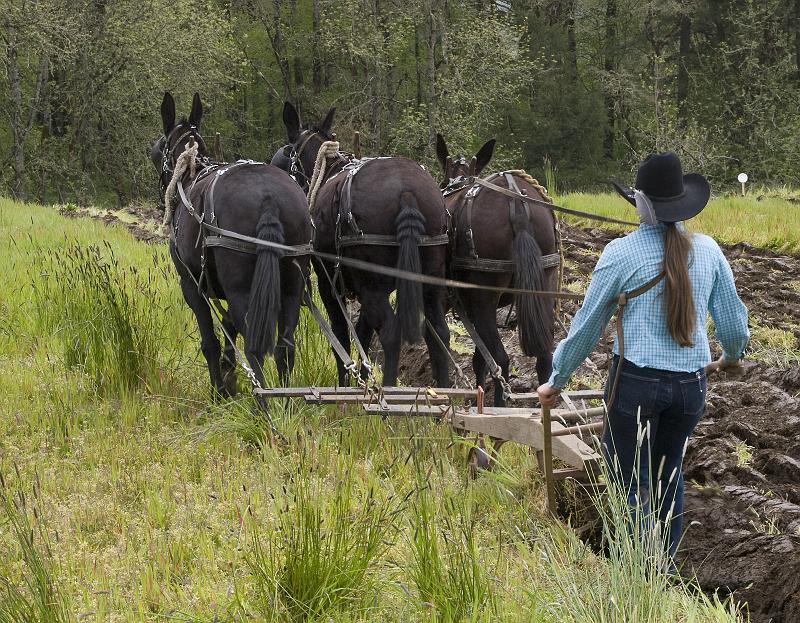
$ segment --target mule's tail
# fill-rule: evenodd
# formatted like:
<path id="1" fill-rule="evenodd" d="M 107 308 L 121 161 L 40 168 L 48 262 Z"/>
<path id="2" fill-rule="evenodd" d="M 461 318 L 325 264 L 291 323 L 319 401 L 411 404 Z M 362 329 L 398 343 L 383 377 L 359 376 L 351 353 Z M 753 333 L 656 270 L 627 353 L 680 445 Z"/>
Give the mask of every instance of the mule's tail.
<path id="1" fill-rule="evenodd" d="M 395 222 L 399 248 L 397 268 L 406 271 L 421 274 L 421 262 L 419 246 L 420 238 L 425 235 L 425 219 L 419 210 L 416 199 L 411 192 L 403 192 L 400 196 L 400 210 Z M 397 279 L 397 313 L 400 323 L 402 340 L 408 343 L 418 343 L 422 336 L 423 302 L 422 283 L 403 279 Z"/>
<path id="2" fill-rule="evenodd" d="M 283 254 L 280 250 L 260 246 L 257 253 L 256 265 L 252 280 L 246 327 L 245 344 L 246 351 L 255 353 L 272 354 L 275 346 L 276 327 L 281 307 L 280 293 L 281 289 L 279 260 Z M 284 240 L 283 226 L 280 221 L 278 208 L 270 202 L 265 202 L 264 210 L 257 226 L 257 237 L 261 240 L 283 244 Z"/>
<path id="3" fill-rule="evenodd" d="M 542 356 L 552 352 L 554 339 L 554 302 L 552 298 L 518 294 L 516 300 L 519 337 L 523 353 L 528 356 Z M 527 210 L 523 209 L 512 218 L 512 226 L 514 231 L 513 256 L 516 288 L 531 290 L 549 290 L 542 263 L 542 253 L 540 247 L 528 229 L 528 217 Z"/>

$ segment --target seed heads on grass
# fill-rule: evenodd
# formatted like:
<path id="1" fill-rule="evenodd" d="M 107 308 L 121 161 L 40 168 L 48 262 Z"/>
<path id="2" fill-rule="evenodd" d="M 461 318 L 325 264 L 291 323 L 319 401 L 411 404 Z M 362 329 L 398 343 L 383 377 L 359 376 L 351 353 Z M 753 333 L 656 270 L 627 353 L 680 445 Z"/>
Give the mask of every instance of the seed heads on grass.
<path id="1" fill-rule="evenodd" d="M 351 458 L 343 458 L 328 479 L 317 477 L 308 459 L 301 459 L 300 465 L 277 505 L 277 519 L 272 531 L 267 534 L 255 518 L 250 523 L 251 534 L 245 559 L 254 581 L 253 595 L 239 597 L 239 605 L 244 610 L 253 609 L 269 620 L 306 621 L 315 620 L 329 613 L 367 608 L 367 598 L 375 589 L 371 572 L 391 545 L 397 530 L 396 519 L 401 504 L 392 496 L 381 493 L 374 482 L 359 480 Z"/>
<path id="2" fill-rule="evenodd" d="M 55 623 L 70 622 L 74 620 L 68 599 L 60 590 L 49 542 L 38 507 L 40 502 L 38 485 L 34 483 L 32 496 L 28 499 L 20 483 L 15 489 L 0 473 L 0 535 L 7 530 L 10 534 L 10 545 L 4 545 L 5 540 L 0 538 L 0 561 L 9 562 L 20 559 L 24 564 L 20 567 L 19 575 L 9 576 L 11 569 L 0 562 L 0 623 Z M 19 471 L 15 469 L 18 482 L 20 477 Z"/>

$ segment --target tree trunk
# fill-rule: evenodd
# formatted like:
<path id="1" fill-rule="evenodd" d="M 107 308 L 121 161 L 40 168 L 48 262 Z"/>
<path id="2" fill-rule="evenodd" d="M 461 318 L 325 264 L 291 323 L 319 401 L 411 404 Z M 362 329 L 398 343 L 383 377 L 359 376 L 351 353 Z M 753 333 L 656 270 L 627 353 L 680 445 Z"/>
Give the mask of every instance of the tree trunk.
<path id="1" fill-rule="evenodd" d="M 415 25 L 414 38 L 414 48 L 416 77 L 416 102 L 418 107 L 422 105 L 423 100 L 422 83 L 422 66 L 420 60 L 420 42 L 419 25 Z"/>
<path id="2" fill-rule="evenodd" d="M 312 87 L 315 98 L 320 95 L 322 84 L 322 75 L 319 40 L 320 36 L 319 27 L 320 12 L 319 11 L 319 0 L 312 0 Z"/>
<path id="3" fill-rule="evenodd" d="M 436 38 L 435 18 L 433 10 L 433 3 L 428 5 L 427 52 L 427 80 L 428 84 L 427 97 L 427 116 L 429 135 L 429 146 L 435 145 L 436 137 L 437 109 L 436 82 L 435 48 Z"/>
<path id="4" fill-rule="evenodd" d="M 295 91 L 292 84 L 292 80 L 289 62 L 286 52 L 281 19 L 281 0 L 273 0 L 273 21 L 272 44 L 273 51 L 283 79 L 286 97 L 290 100 L 295 100 Z"/>
<path id="5" fill-rule="evenodd" d="M 616 29 L 617 7 L 616 0 L 606 0 L 605 43 L 604 69 L 608 77 L 615 70 L 616 44 Z M 605 99 L 605 104 L 607 119 L 607 124 L 604 142 L 604 150 L 607 158 L 613 159 L 616 139 L 616 129 L 615 98 L 606 88 Z"/>
<path id="6" fill-rule="evenodd" d="M 50 101 L 50 69 L 48 60 L 45 58 L 43 63 L 41 117 L 42 127 L 40 149 L 40 158 L 41 162 L 39 186 L 39 203 L 43 204 L 46 202 L 48 178 L 47 177 L 48 165 L 50 161 L 49 146 L 52 129 L 52 119 Z"/>
<path id="7" fill-rule="evenodd" d="M 19 68 L 16 31 L 11 29 L 8 36 L 7 54 L 8 78 L 12 104 L 11 121 L 13 138 L 12 155 L 14 174 L 14 179 L 12 187 L 12 193 L 14 198 L 25 201 L 26 197 L 24 186 L 25 162 L 25 137 L 26 133 L 23 118 L 23 100 L 21 78 Z"/>
<path id="8" fill-rule="evenodd" d="M 680 19 L 679 54 L 678 58 L 676 96 L 678 112 L 678 122 L 681 128 L 685 128 L 687 123 L 688 117 L 689 77 L 688 69 L 691 50 L 691 19 L 688 14 L 681 14 Z"/>
<path id="9" fill-rule="evenodd" d="M 565 24 L 567 35 L 567 48 L 566 71 L 567 76 L 572 83 L 577 79 L 577 45 L 575 27 L 575 0 L 566 0 L 565 15 Z"/>

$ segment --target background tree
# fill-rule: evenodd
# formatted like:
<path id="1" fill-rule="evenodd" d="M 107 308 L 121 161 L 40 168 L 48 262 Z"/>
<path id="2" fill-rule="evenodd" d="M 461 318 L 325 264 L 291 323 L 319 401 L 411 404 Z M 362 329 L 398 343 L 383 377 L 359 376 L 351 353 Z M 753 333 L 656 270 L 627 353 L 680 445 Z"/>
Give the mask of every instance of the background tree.
<path id="1" fill-rule="evenodd" d="M 609 177 L 628 177 L 632 166 L 649 151 L 669 148 L 678 151 L 692 168 L 704 171 L 722 190 L 742 168 L 758 183 L 797 184 L 800 77 L 800 0 L 514 0 L 502 5 L 490 0 L 197 0 L 0 0 L 0 39 L 2 46 L 0 145 L 3 155 L 0 183 L 13 196 L 43 200 L 119 203 L 155 197 L 156 179 L 146 151 L 159 132 L 158 103 L 167 88 L 187 106 L 192 91 L 199 90 L 208 106 L 204 130 L 221 132 L 225 157 L 267 159 L 286 139 L 280 115 L 284 98 L 295 102 L 307 122 L 317 120 L 330 106 L 337 106 L 336 131 L 345 148 L 351 147 L 353 132 L 360 131 L 365 155 L 407 155 L 435 168 L 433 137 L 441 131 L 455 150 L 471 153 L 491 136 L 499 140 L 493 167 L 525 167 L 540 176 L 545 156 L 558 167 L 561 188 L 605 188 Z"/>

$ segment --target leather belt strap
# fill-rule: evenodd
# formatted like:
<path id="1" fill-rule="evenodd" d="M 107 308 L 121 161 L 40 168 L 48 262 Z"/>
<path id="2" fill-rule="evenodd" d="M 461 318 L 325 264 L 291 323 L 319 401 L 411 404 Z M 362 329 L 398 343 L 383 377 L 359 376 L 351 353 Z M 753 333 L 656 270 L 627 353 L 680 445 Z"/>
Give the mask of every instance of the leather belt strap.
<path id="1" fill-rule="evenodd" d="M 412 273 L 393 267 L 385 266 L 354 258 L 313 250 L 311 254 L 319 258 L 369 272 L 405 279 L 439 287 L 452 287 L 462 289 L 491 291 L 512 294 L 517 294 L 576 300 L 580 300 L 585 297 L 581 294 L 565 291 L 526 290 L 517 288 L 481 285 L 452 279 L 436 277 L 431 275 Z M 230 231 L 206 224 L 206 229 L 235 239 L 251 242 L 260 247 L 268 247 L 291 252 L 292 247 L 278 243 L 271 242 Z"/>
<path id="2" fill-rule="evenodd" d="M 505 273 L 509 273 L 514 271 L 514 262 L 511 260 L 503 260 L 484 258 L 456 257 L 451 260 L 451 267 L 455 269 L 470 270 L 475 270 L 484 272 Z M 560 265 L 560 255 L 556 253 L 542 256 L 542 268 L 546 269 L 556 267 Z"/>
<path id="3" fill-rule="evenodd" d="M 398 247 L 399 243 L 395 237 L 388 235 L 365 234 L 359 235 L 341 235 L 339 241 L 339 247 L 356 246 L 366 245 L 373 246 L 385 246 Z M 416 246 L 439 246 L 448 244 L 449 238 L 447 234 L 442 234 L 435 236 L 421 236 Z"/>
<path id="4" fill-rule="evenodd" d="M 644 284 L 630 291 L 620 293 L 617 300 L 618 309 L 617 312 L 617 339 L 619 351 L 619 357 L 607 408 L 611 408 L 615 399 L 621 375 L 622 366 L 624 362 L 624 343 L 623 316 L 625 307 L 630 300 L 643 294 L 651 289 L 659 283 L 665 276 L 663 269 L 659 274 Z"/>
<path id="5" fill-rule="evenodd" d="M 204 246 L 223 248 L 250 254 L 257 254 L 260 248 L 265 249 L 264 247 L 251 242 L 239 240 L 223 235 L 206 235 L 204 239 Z M 293 245 L 290 251 L 282 250 L 280 252 L 283 257 L 302 256 L 311 254 L 313 249 L 311 243 L 306 243 L 298 245 Z"/>

